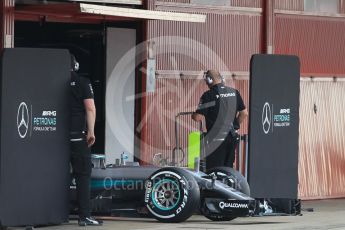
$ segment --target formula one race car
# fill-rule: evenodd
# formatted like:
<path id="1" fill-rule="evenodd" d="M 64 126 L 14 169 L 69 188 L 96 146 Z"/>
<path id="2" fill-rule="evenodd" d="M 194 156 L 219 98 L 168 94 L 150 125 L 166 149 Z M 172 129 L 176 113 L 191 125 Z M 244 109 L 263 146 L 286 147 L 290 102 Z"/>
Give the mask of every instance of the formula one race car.
<path id="1" fill-rule="evenodd" d="M 151 166 L 114 166 L 116 167 L 98 168 L 94 168 L 92 172 L 92 209 L 94 213 L 110 214 L 127 212 L 131 210 L 143 215 L 149 215 L 162 222 L 180 222 L 184 221 L 194 214 L 199 213 L 211 220 L 216 221 L 228 221 L 238 217 L 254 215 L 258 207 L 257 201 L 249 196 L 249 185 L 243 176 L 238 172 L 230 168 L 222 167 L 213 169 L 206 174 L 202 172 L 196 172 L 185 168 L 169 167 L 162 168 Z"/>
<path id="2" fill-rule="evenodd" d="M 260 202 L 250 197 L 250 191 L 249 186 L 245 178 L 237 171 L 231 168 L 221 167 L 212 169 L 206 173 L 200 172 L 205 170 L 205 164 L 202 164 L 200 158 L 204 159 L 204 147 L 202 135 L 196 135 L 199 142 L 199 148 L 200 152 L 197 154 L 189 154 L 188 159 L 199 159 L 198 163 L 191 165 L 189 163 L 189 168 L 172 167 L 141 166 L 137 163 L 123 165 L 123 159 L 120 164 L 116 165 L 104 166 L 104 163 L 100 163 L 93 168 L 91 185 L 92 199 L 92 212 L 97 213 L 113 215 L 122 215 L 130 211 L 135 211 L 139 214 L 152 216 L 162 222 L 180 222 L 184 221 L 194 214 L 199 213 L 211 220 L 216 221 L 228 221 L 238 217 L 254 215 L 259 213 L 260 207 Z M 175 126 L 175 134 L 176 146 L 172 153 L 172 162 L 168 165 L 176 165 L 176 156 L 181 152 L 184 158 L 184 153 L 178 141 L 179 132 L 178 119 L 181 116 L 193 114 L 190 112 L 182 112 L 176 115 Z M 104 158 L 103 155 L 94 155 L 93 158 Z M 202 134 L 202 124 L 200 124 L 200 130 Z M 71 186 L 73 192 L 76 186 Z"/>

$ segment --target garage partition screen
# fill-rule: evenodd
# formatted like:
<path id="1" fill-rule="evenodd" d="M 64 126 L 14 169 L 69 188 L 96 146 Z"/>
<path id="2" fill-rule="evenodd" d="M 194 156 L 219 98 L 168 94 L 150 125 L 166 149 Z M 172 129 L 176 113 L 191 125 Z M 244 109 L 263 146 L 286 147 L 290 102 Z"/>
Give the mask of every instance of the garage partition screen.
<path id="1" fill-rule="evenodd" d="M 297 56 L 270 55 L 254 55 L 251 60 L 250 72 L 250 99 L 249 152 L 249 182 L 251 189 L 251 196 L 257 198 L 282 198 L 297 199 L 298 169 L 299 108 L 300 65 Z"/>
<path id="2" fill-rule="evenodd" d="M 0 126 L 1 130 L 0 175 L 0 220 L 2 225 L 7 226 L 56 224 L 66 221 L 68 217 L 69 157 L 69 107 L 68 103 L 70 95 L 70 56 L 68 50 L 40 49 L 6 49 L 1 56 L 1 120 Z"/>

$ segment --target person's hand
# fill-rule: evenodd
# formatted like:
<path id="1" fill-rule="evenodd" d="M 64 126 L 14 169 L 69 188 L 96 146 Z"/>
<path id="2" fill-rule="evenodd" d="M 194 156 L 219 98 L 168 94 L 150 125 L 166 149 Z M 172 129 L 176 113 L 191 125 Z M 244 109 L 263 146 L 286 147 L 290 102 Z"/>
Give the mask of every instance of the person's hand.
<path id="1" fill-rule="evenodd" d="M 91 147 L 95 142 L 95 138 L 96 140 L 94 133 L 92 132 L 87 132 L 87 137 L 86 138 L 88 145 L 88 147 Z"/>

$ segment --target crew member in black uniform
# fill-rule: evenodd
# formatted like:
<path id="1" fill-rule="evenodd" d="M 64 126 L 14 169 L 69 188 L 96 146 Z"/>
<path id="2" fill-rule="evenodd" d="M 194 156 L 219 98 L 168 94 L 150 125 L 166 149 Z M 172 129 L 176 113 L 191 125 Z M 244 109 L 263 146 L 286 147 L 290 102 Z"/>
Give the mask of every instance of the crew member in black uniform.
<path id="1" fill-rule="evenodd" d="M 76 72 L 79 68 L 79 64 L 73 55 L 71 55 L 72 64 L 71 79 L 72 96 L 71 97 L 71 130 L 70 134 L 71 148 L 71 163 L 76 183 L 77 198 L 79 211 L 79 219 L 78 223 L 80 226 L 93 225 L 99 225 L 102 223 L 96 220 L 91 217 L 90 208 L 90 185 L 92 165 L 91 160 L 91 152 L 90 147 L 94 144 L 95 140 L 94 129 L 96 113 L 96 107 L 95 109 L 93 90 L 90 81 L 86 78 L 78 76 Z"/>
<path id="2" fill-rule="evenodd" d="M 204 78 L 209 88 L 202 96 L 196 112 L 192 114 L 192 119 L 199 122 L 205 118 L 206 122 L 207 133 L 205 138 L 206 140 L 206 169 L 208 170 L 215 167 L 222 167 L 220 166 L 232 167 L 235 159 L 235 153 L 236 147 L 239 142 L 238 130 L 241 124 L 248 114 L 242 98 L 239 92 L 235 89 L 224 85 L 222 77 L 218 71 L 214 70 L 208 70 L 205 75 Z"/>

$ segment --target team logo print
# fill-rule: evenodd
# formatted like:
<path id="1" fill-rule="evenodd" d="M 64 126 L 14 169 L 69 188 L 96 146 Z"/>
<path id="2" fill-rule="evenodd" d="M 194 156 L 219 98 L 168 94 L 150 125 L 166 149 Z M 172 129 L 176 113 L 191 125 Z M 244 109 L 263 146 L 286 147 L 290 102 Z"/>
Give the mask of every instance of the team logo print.
<path id="1" fill-rule="evenodd" d="M 18 133 L 21 138 L 25 138 L 27 134 L 29 126 L 29 113 L 28 108 L 25 102 L 21 102 L 18 108 L 17 115 L 17 127 Z"/>
<path id="2" fill-rule="evenodd" d="M 219 203 L 219 207 L 222 209 L 228 208 L 243 209 L 245 208 L 248 209 L 248 204 L 240 203 L 227 203 L 222 201 L 222 202 Z"/>
<path id="3" fill-rule="evenodd" d="M 262 114 L 262 124 L 263 130 L 265 134 L 269 134 L 268 133 L 271 127 L 272 119 L 272 115 L 270 105 L 268 102 L 266 102 L 263 107 Z"/>

